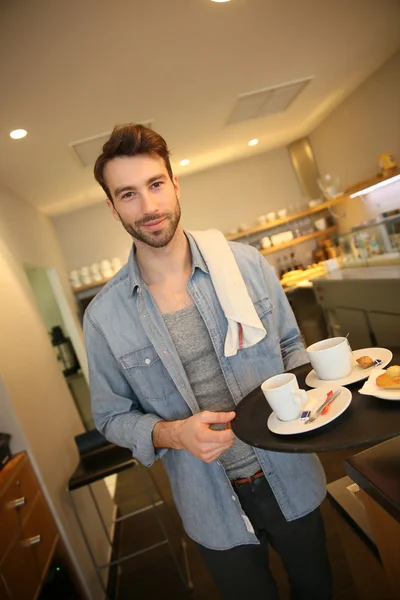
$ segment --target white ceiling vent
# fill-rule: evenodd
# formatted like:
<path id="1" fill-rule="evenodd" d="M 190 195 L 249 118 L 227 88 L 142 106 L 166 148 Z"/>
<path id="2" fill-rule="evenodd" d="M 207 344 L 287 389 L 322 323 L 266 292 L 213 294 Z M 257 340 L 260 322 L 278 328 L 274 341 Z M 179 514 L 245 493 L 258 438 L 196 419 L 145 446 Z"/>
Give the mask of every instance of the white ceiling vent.
<path id="1" fill-rule="evenodd" d="M 70 143 L 69 146 L 73 151 L 79 162 L 84 167 L 93 166 L 96 160 L 102 151 L 102 147 L 109 138 L 112 132 L 110 131 Z M 152 128 L 153 120 L 141 123 L 141 124 L 148 128 Z"/>
<path id="2" fill-rule="evenodd" d="M 239 95 L 236 104 L 233 109 L 227 122 L 228 125 L 266 116 L 272 114 L 282 112 L 288 108 L 306 86 L 313 78 L 313 77 L 303 79 L 285 83 L 277 86 L 269 87 Z"/>

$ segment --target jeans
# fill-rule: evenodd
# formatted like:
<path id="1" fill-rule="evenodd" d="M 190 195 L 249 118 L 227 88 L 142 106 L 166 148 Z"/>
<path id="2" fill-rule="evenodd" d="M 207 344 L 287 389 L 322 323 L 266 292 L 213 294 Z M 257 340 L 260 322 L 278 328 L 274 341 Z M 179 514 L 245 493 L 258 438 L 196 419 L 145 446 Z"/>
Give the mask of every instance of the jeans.
<path id="1" fill-rule="evenodd" d="M 330 568 L 326 548 L 324 527 L 319 508 L 301 518 L 288 522 L 284 517 L 265 477 L 261 477 L 251 482 L 234 488 L 243 508 L 253 526 L 261 545 L 241 545 L 228 550 L 219 551 L 206 548 L 198 544 L 199 549 L 212 576 L 219 589 L 224 600 L 242 600 L 246 598 L 269 600 L 279 600 L 277 587 L 269 568 L 268 549 L 269 543 L 281 557 L 290 581 L 292 600 L 330 600 L 332 596 L 332 585 Z"/>

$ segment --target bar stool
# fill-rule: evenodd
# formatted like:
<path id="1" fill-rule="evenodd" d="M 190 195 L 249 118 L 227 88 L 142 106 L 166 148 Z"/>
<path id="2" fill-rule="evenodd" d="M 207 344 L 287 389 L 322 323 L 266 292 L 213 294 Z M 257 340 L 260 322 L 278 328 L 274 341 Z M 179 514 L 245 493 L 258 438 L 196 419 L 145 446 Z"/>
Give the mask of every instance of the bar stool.
<path id="1" fill-rule="evenodd" d="M 143 468 L 137 460 L 132 457 L 131 451 L 108 442 L 104 436 L 95 429 L 76 436 L 75 440 L 80 457 L 79 464 L 69 480 L 67 488 L 68 496 L 79 527 L 100 584 L 107 599 L 111 600 L 101 576 L 101 571 L 108 567 L 113 567 L 127 560 L 163 545 L 167 545 L 180 578 L 183 584 L 189 592 L 193 589 L 188 562 L 186 541 L 181 538 L 186 576 L 185 576 L 169 537 L 160 513 L 159 507 L 163 504 L 168 508 L 160 489 L 150 470 Z M 163 536 L 162 541 L 117 559 L 110 536 L 91 485 L 107 477 L 121 472 L 130 468 L 137 468 L 149 502 L 147 506 L 115 519 L 110 524 L 120 522 L 148 510 L 153 510 L 160 529 Z M 97 564 L 81 519 L 74 500 L 72 492 L 85 486 L 88 487 L 93 502 L 111 551 L 111 561 L 101 565 Z M 148 483 L 148 478 L 161 499 L 157 502 Z"/>

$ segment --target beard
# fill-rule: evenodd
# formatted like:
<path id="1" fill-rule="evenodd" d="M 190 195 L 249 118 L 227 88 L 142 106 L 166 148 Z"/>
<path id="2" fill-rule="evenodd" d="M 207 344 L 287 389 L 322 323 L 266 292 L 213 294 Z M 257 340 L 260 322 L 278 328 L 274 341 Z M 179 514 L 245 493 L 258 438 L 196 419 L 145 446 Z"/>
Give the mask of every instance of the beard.
<path id="1" fill-rule="evenodd" d="M 137 240 L 153 248 L 161 248 L 167 246 L 174 236 L 180 220 L 181 214 L 181 209 L 177 196 L 176 199 L 176 206 L 174 210 L 160 214 L 149 215 L 142 219 L 133 223 L 133 224 L 123 220 L 118 213 L 121 222 L 126 231 L 131 235 L 134 240 Z M 165 219 L 162 229 L 153 231 L 147 231 L 143 229 L 143 225 L 161 219 Z"/>

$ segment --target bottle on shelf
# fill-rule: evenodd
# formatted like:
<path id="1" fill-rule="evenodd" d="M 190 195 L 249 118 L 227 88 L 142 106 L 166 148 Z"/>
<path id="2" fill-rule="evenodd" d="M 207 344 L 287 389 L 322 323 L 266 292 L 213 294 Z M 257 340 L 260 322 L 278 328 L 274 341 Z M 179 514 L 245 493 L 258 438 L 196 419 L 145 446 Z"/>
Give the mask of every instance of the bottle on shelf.
<path id="1" fill-rule="evenodd" d="M 292 270 L 289 263 L 289 259 L 287 255 L 286 254 L 283 258 L 283 261 L 282 274 L 284 274 Z"/>
<path id="2" fill-rule="evenodd" d="M 292 269 L 297 270 L 304 269 L 303 265 L 299 262 L 296 260 L 294 251 L 293 253 L 292 251 L 290 255 L 291 261 L 291 265 Z"/>
<path id="3" fill-rule="evenodd" d="M 284 274 L 282 265 L 280 256 L 278 257 L 276 261 L 276 269 L 277 275 L 278 275 L 280 279 L 283 275 Z"/>

